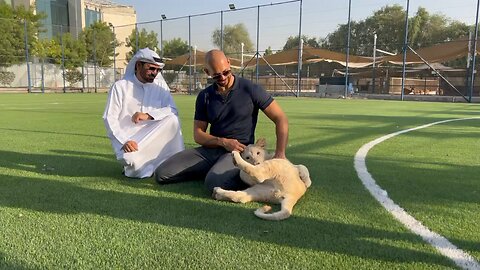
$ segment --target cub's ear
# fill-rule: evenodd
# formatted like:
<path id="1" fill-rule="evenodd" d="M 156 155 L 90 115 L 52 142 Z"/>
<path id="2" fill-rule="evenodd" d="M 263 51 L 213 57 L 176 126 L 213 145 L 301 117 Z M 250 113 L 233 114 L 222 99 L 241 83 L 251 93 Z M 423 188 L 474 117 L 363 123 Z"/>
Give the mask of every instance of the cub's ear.
<path id="1" fill-rule="evenodd" d="M 257 140 L 255 144 L 257 146 L 262 148 L 266 148 L 266 140 L 265 138 L 261 138 Z"/>

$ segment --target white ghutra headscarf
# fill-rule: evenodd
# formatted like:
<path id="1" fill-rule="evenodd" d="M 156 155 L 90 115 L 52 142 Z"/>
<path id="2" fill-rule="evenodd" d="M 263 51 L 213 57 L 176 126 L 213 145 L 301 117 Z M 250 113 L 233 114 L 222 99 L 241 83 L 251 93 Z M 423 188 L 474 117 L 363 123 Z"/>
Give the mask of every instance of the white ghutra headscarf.
<path id="1" fill-rule="evenodd" d="M 133 57 L 128 64 L 125 70 L 125 73 L 123 79 L 128 79 L 132 77 L 130 76 L 135 76 L 135 68 L 136 62 L 140 61 L 155 64 L 160 66 L 162 69 L 165 65 L 159 55 L 154 51 L 148 48 L 143 48 L 145 49 L 140 49 Z M 154 83 L 164 85 L 162 84 L 166 84 L 164 79 L 161 73 L 159 72 L 156 77 L 154 81 Z"/>

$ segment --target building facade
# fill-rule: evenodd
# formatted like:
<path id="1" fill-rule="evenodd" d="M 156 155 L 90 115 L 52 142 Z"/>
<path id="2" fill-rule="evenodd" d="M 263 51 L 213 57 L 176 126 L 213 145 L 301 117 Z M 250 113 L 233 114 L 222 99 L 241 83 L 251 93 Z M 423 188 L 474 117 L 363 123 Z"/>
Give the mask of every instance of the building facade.
<path id="1" fill-rule="evenodd" d="M 78 0 L 82 2 L 83 17 L 82 20 L 83 23 L 82 28 L 87 27 L 94 22 L 99 20 L 105 22 L 109 25 L 112 26 L 117 39 L 122 44 L 116 48 L 116 53 L 118 53 L 118 57 L 116 59 L 115 64 L 117 68 L 124 68 L 126 65 L 125 61 L 127 53 L 130 49 L 125 46 L 126 40 L 135 28 L 136 20 L 136 13 L 133 7 L 124 5 L 117 4 L 104 0 Z"/>
<path id="2" fill-rule="evenodd" d="M 5 3 L 15 6 L 23 5 L 24 6 L 32 6 L 37 13 L 43 13 L 47 15 L 42 22 L 46 32 L 39 33 L 40 38 L 50 39 L 63 33 L 69 32 L 76 37 L 80 34 L 82 30 L 95 22 L 100 21 L 104 22 L 111 26 L 115 32 L 116 38 L 121 45 L 115 49 L 118 54 L 114 65 L 118 68 L 124 68 L 126 55 L 129 50 L 125 45 L 125 40 L 135 28 L 136 18 L 136 12 L 133 7 L 125 5 L 117 4 L 108 0 L 9 0 Z M 114 27 L 121 25 L 123 27 Z"/>

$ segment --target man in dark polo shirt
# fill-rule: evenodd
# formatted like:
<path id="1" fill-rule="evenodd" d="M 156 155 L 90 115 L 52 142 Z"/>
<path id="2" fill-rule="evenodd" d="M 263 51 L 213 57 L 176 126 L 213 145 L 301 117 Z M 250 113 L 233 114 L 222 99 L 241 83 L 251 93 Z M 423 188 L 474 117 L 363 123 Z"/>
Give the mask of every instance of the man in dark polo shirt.
<path id="1" fill-rule="evenodd" d="M 229 190 L 239 190 L 248 187 L 239 177 L 239 169 L 234 166 L 230 152 L 234 150 L 242 152 L 247 145 L 254 143 L 254 136 L 259 110 L 263 111 L 267 117 L 274 122 L 276 133 L 276 143 L 275 158 L 286 158 L 285 153 L 288 137 L 288 119 L 276 101 L 261 87 L 248 80 L 236 76 L 232 73 L 229 60 L 221 50 L 211 50 L 206 55 L 206 65 L 205 72 L 216 82 L 200 92 L 196 100 L 194 120 L 194 141 L 202 146 L 192 149 L 187 149 L 176 154 L 164 162 L 157 168 L 155 175 L 157 182 L 161 184 L 200 179 L 205 179 L 205 185 L 211 193 L 214 187 L 219 187 Z M 209 134 L 206 130 L 210 124 Z"/>

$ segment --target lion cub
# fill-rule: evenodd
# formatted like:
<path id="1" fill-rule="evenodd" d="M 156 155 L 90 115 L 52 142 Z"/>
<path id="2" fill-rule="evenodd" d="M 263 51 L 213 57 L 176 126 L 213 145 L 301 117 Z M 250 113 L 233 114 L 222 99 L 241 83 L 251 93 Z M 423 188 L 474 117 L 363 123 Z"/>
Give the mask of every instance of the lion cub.
<path id="1" fill-rule="evenodd" d="M 256 210 L 255 215 L 261 218 L 269 220 L 282 220 L 289 217 L 295 204 L 303 195 L 311 184 L 308 169 L 303 165 L 294 165 L 285 159 L 271 159 L 273 155 L 268 153 L 265 149 L 266 144 L 265 139 L 259 139 L 255 144 L 249 145 L 241 154 L 235 150 L 232 153 L 234 164 L 241 169 L 240 176 L 242 180 L 252 187 L 242 191 L 233 191 L 225 190 L 219 187 L 215 188 L 213 193 L 213 197 L 218 200 L 223 200 L 244 203 L 252 201 L 279 203 L 281 204 L 281 210 L 273 213 L 266 213 L 271 210 L 271 206 L 265 206 Z"/>

